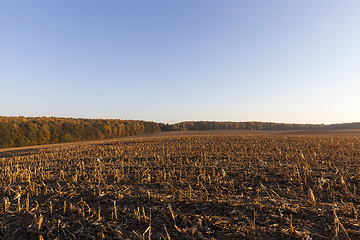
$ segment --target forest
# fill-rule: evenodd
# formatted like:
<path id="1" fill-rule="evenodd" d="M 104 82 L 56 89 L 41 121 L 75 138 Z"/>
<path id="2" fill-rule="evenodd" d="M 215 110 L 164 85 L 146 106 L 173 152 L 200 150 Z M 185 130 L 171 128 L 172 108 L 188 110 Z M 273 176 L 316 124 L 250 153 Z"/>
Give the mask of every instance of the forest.
<path id="1" fill-rule="evenodd" d="M 360 129 L 360 122 L 351 123 L 333 124 L 328 125 L 322 124 L 299 124 L 285 123 L 263 122 L 226 122 L 204 121 L 187 121 L 173 124 L 159 124 L 161 131 L 188 131 L 211 130 L 223 130 L 227 129 L 246 130 L 333 130 L 356 129 Z"/>
<path id="2" fill-rule="evenodd" d="M 325 125 L 326 124 L 294 124 L 266 122 L 226 122 L 204 121 L 189 121 L 172 124 L 168 124 L 136 120 L 100 119 L 67 118 L 51 117 L 0 117 L 0 148 L 6 148 L 69 142 L 115 138 L 134 135 L 167 131 L 191 131 L 214 130 L 232 129 L 241 130 L 319 130 L 352 129 L 360 129 L 360 122 Z"/>
<path id="3" fill-rule="evenodd" d="M 47 117 L 0 117 L 0 148 L 19 147 L 33 145 L 37 145 L 69 142 L 91 140 L 103 139 L 121 137 L 149 133 L 160 132 L 161 130 L 158 123 L 135 120 L 101 119 L 81 119 L 69 118 Z"/>

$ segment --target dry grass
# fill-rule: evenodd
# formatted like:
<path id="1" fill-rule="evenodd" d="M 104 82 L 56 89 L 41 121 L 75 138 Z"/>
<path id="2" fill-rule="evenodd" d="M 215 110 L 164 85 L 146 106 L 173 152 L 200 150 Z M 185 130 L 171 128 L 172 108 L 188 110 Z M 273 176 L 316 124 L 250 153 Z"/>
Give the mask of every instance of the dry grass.
<path id="1" fill-rule="evenodd" d="M 59 146 L 47 149 L 25 149 L 20 152 L 3 152 L 0 156 L 0 239 L 200 239 L 359 239 L 360 181 L 360 139 L 344 137 L 274 136 L 210 136 L 184 136 L 161 138 L 131 139 L 115 142 Z"/>

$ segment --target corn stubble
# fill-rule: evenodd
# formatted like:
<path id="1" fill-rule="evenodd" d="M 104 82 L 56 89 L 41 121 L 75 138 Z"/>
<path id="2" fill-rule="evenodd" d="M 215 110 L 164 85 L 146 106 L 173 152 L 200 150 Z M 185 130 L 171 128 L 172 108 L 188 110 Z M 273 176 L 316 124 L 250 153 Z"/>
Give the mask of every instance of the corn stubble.
<path id="1" fill-rule="evenodd" d="M 1 207 L 0 214 L 0 239 L 196 239 L 359 239 L 360 177 L 360 138 L 336 137 L 232 136 L 218 136 L 195 136 L 123 140 L 112 143 L 79 145 L 21 151 L 4 152 L 0 157 L 0 190 Z"/>

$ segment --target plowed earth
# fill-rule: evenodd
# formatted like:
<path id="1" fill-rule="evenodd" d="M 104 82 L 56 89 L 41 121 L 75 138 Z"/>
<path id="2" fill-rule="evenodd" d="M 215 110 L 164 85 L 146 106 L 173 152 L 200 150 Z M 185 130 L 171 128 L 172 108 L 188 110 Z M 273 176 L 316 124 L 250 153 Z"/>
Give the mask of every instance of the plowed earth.
<path id="1" fill-rule="evenodd" d="M 300 137 L 294 134 L 274 135 L 231 135 L 213 134 L 194 136 L 153 136 L 98 142 L 59 145 L 11 150 L 3 150 L 0 155 L 0 239 L 203 239 L 360 239 L 360 222 L 359 218 L 360 204 L 360 138 L 343 132 L 339 134 L 325 134 Z"/>

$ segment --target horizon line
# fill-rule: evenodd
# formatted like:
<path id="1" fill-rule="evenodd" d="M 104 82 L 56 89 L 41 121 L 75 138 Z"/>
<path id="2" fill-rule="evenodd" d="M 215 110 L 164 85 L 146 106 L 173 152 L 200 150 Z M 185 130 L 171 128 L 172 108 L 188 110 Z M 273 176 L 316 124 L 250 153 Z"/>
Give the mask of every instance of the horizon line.
<path id="1" fill-rule="evenodd" d="M 131 119 L 113 118 L 109 118 L 87 117 L 81 117 L 53 116 L 30 116 L 16 115 L 4 116 L 5 115 L 1 116 L 0 117 L 17 118 L 22 118 L 20 117 L 29 118 L 55 118 L 76 119 L 91 119 L 110 120 L 114 120 L 135 121 L 141 121 L 158 123 L 163 124 L 172 125 L 189 122 L 215 122 L 219 123 L 224 122 L 231 123 L 229 122 L 240 123 L 254 122 L 261 123 L 265 123 L 286 124 L 307 125 L 334 125 L 349 124 L 360 123 L 355 121 L 351 122 L 345 122 L 323 123 L 307 123 L 285 122 L 268 121 L 254 120 L 237 121 L 229 120 L 185 120 L 177 122 L 172 123 L 168 122 L 160 122 L 152 120 L 136 119 Z"/>

